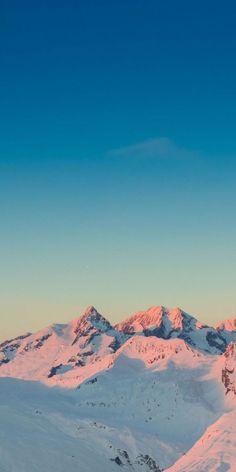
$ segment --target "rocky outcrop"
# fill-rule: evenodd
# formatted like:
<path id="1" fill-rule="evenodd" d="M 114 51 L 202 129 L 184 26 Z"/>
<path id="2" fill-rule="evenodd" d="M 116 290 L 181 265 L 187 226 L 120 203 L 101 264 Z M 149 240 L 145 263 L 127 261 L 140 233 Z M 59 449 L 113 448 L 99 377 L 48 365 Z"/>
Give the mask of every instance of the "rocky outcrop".
<path id="1" fill-rule="evenodd" d="M 224 360 L 225 360 L 223 369 L 222 370 L 222 381 L 225 387 L 226 395 L 230 392 L 232 392 L 235 396 L 236 394 L 236 343 L 230 343 L 226 350 L 224 354 Z"/>

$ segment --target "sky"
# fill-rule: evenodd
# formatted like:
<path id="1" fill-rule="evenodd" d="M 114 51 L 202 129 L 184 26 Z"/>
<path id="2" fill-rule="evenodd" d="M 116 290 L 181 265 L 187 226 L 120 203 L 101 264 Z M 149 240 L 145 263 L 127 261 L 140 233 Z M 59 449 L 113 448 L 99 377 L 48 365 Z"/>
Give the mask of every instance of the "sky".
<path id="1" fill-rule="evenodd" d="M 0 8 L 0 338 L 4 339 L 28 331 L 34 331 L 51 323 L 68 321 L 92 304 L 112 322 L 119 321 L 133 312 L 155 305 L 177 306 L 210 324 L 236 315 L 235 285 L 236 281 L 236 185 L 236 60 L 236 7 L 234 2 L 157 0 L 130 0 L 115 2 L 109 0 L 17 2 L 2 0 Z"/>

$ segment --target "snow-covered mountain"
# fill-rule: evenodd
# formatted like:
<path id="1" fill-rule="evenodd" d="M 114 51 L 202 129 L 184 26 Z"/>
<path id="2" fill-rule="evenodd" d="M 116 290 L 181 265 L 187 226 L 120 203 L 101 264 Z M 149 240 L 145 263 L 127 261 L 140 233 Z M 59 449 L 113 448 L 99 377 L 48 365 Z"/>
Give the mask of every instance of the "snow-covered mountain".
<path id="1" fill-rule="evenodd" d="M 141 333 L 146 336 L 156 336 L 165 339 L 175 338 L 177 337 L 183 339 L 190 345 L 208 353 L 215 354 L 224 352 L 227 343 L 234 339 L 233 332 L 231 337 L 225 337 L 225 329 L 219 329 L 208 326 L 200 322 L 193 317 L 183 311 L 180 308 L 170 309 L 160 306 L 152 307 L 145 311 L 141 311 L 133 315 L 126 320 L 115 326 L 120 331 L 127 334 L 139 334 Z"/>
<path id="2" fill-rule="evenodd" d="M 226 340 L 226 344 L 228 345 L 231 341 L 236 342 L 236 317 L 230 319 L 228 319 L 221 322 L 216 325 L 215 327 L 219 334 Z"/>
<path id="3" fill-rule="evenodd" d="M 10 376 L 30 380 L 39 380 L 49 384 L 61 383 L 70 386 L 75 386 L 96 372 L 108 367 L 113 361 L 113 355 L 126 341 L 132 337 L 141 335 L 146 337 L 153 336 L 163 339 L 182 339 L 190 346 L 201 352 L 209 354 L 220 354 L 226 350 L 228 344 L 236 339 L 236 332 L 224 329 L 228 324 L 222 324 L 215 328 L 204 325 L 180 309 L 168 309 L 161 306 L 151 308 L 145 311 L 139 312 L 114 327 L 91 305 L 85 311 L 83 315 L 66 324 L 54 324 L 36 333 L 18 337 L 12 340 L 3 342 L 0 346 L 0 376 Z"/>
<path id="4" fill-rule="evenodd" d="M 215 327 L 218 331 L 226 331 L 236 333 L 236 317 L 230 319 L 224 320 L 216 324 Z"/>
<path id="5" fill-rule="evenodd" d="M 66 324 L 54 324 L 34 334 L 28 334 L 0 344 L 0 470 L 4 472 L 36 472 L 93 471 L 96 467 L 97 472 L 123 470 L 129 472 L 159 472 L 164 470 L 190 472 L 215 472 L 231 470 L 236 461 L 234 445 L 236 400 L 236 349 L 234 323 L 223 322 L 214 328 L 204 325 L 180 309 L 169 309 L 162 307 L 155 307 L 139 312 L 113 327 L 92 305 L 79 317 Z M 27 447 L 22 447 L 22 439 L 26 442 Z"/>
<path id="6" fill-rule="evenodd" d="M 34 334 L 30 334 L 5 342 L 0 345 L 0 376 L 8 376 L 30 380 L 39 380 L 45 383 L 52 384 L 61 383 L 68 386 L 75 386 L 95 372 L 106 368 L 113 353 L 124 343 L 127 337 L 112 327 L 108 321 L 91 306 L 87 308 L 82 316 L 73 320 L 67 324 L 55 324 L 44 329 Z"/>

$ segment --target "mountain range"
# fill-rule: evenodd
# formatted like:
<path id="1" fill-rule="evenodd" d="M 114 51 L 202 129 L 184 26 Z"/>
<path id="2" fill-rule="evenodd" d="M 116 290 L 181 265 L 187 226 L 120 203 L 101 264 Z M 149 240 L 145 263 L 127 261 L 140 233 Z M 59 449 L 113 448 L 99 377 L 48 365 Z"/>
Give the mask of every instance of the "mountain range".
<path id="1" fill-rule="evenodd" d="M 81 316 L 66 324 L 54 324 L 34 334 L 29 333 L 3 342 L 0 346 L 0 470 L 4 472 L 53 472 L 76 471 L 85 472 L 122 471 L 215 472 L 236 471 L 236 403 L 236 318 L 224 321 L 213 327 L 200 322 L 179 308 L 171 309 L 159 306 L 138 312 L 114 326 L 91 305 Z"/>

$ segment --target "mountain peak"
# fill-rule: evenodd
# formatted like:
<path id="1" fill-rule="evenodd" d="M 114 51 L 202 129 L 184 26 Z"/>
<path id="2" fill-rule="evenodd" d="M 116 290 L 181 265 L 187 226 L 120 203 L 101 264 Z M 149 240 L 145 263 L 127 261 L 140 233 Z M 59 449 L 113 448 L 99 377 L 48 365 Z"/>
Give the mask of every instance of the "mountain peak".
<path id="1" fill-rule="evenodd" d="M 78 316 L 69 323 L 76 326 L 78 323 L 87 322 L 89 323 L 95 320 L 105 319 L 97 310 L 93 305 L 89 305 L 82 313 L 82 314 Z"/>
<path id="2" fill-rule="evenodd" d="M 99 313 L 93 305 L 89 305 L 85 310 L 81 316 L 73 320 L 71 323 L 73 330 L 76 335 L 80 334 L 81 335 L 87 333 L 92 331 L 90 330 L 95 330 L 99 332 L 106 332 L 112 328 L 108 320 Z"/>
<path id="3" fill-rule="evenodd" d="M 97 324 L 104 324 L 107 326 L 111 327 L 110 323 L 109 322 L 103 315 L 98 312 L 96 308 L 92 305 L 91 305 L 87 307 L 82 315 L 79 319 L 80 320 L 86 320 L 91 323 L 94 327 L 97 327 Z"/>
<path id="4" fill-rule="evenodd" d="M 89 305 L 85 310 L 82 316 L 87 316 L 87 317 L 96 314 L 94 315 L 98 314 L 98 312 L 94 306 L 93 305 Z"/>
<path id="5" fill-rule="evenodd" d="M 191 318 L 189 315 L 185 315 L 183 311 L 178 307 L 171 309 L 169 309 L 161 305 L 159 306 L 153 306 L 144 311 L 140 311 L 136 313 L 123 322 L 122 322 L 117 325 L 117 329 L 120 330 L 131 333 L 134 332 L 143 332 L 143 331 L 155 328 L 160 328 L 163 324 L 170 324 L 173 330 L 179 330 L 183 328 L 183 325 L 185 316 L 189 316 Z"/>
<path id="6" fill-rule="evenodd" d="M 135 335 L 154 336 L 165 339 L 176 338 L 178 337 L 183 339 L 190 345 L 200 350 L 210 353 L 219 353 L 225 350 L 226 345 L 231 339 L 226 341 L 225 337 L 222 337 L 219 331 L 200 322 L 194 317 L 188 314 L 179 308 L 168 308 L 161 306 L 155 306 L 143 311 L 137 312 L 126 320 L 116 325 L 116 329 L 125 334 L 131 336 Z"/>
<path id="7" fill-rule="evenodd" d="M 236 317 L 230 319 L 224 320 L 215 325 L 215 328 L 218 330 L 223 331 L 221 330 L 232 331 L 236 331 Z"/>

